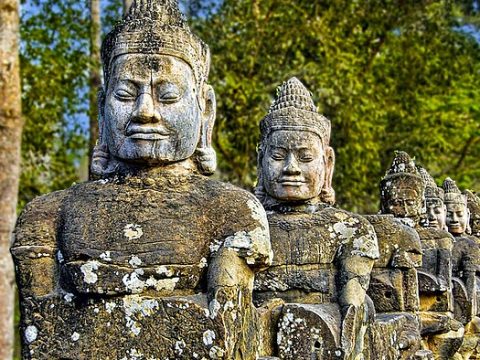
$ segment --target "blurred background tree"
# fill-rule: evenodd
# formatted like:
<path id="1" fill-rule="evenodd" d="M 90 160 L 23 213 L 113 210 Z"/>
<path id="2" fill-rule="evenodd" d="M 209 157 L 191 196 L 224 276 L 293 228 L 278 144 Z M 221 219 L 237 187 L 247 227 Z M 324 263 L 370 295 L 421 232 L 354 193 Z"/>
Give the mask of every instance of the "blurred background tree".
<path id="1" fill-rule="evenodd" d="M 259 135 L 258 122 L 266 113 L 278 85 L 292 76 L 298 76 L 312 92 L 320 111 L 332 121 L 332 144 L 336 151 L 337 161 L 334 182 L 340 206 L 361 212 L 376 212 L 378 208 L 378 183 L 397 149 L 409 152 L 439 180 L 448 175 L 458 180 L 460 186 L 480 190 L 480 171 L 477 160 L 480 154 L 480 100 L 479 1 L 361 1 L 341 0 L 323 1 L 247 0 L 243 1 L 192 1 L 190 14 L 197 33 L 210 45 L 213 54 L 211 81 L 218 95 L 218 114 L 215 132 L 215 144 L 219 154 L 222 177 L 249 189 L 255 181 L 256 147 Z"/>
<path id="2" fill-rule="evenodd" d="M 267 112 L 277 86 L 292 76 L 298 76 L 312 92 L 320 111 L 332 120 L 332 143 L 338 155 L 334 182 L 340 206 L 361 212 L 375 212 L 378 207 L 378 182 L 397 148 L 409 152 L 439 180 L 448 175 L 459 181 L 460 186 L 479 190 L 480 169 L 475 161 L 480 154 L 480 96 L 479 1 L 371 1 L 331 0 L 327 1 L 253 0 L 180 0 L 181 5 L 198 34 L 210 45 L 213 54 L 211 80 L 217 94 L 218 114 L 215 130 L 215 144 L 219 158 L 219 177 L 246 188 L 253 187 L 256 176 L 256 146 L 259 134 L 258 123 Z M 23 141 L 23 167 L 21 187 L 21 205 L 39 194 L 66 187 L 79 179 L 79 168 L 85 169 L 88 133 L 89 70 L 99 65 L 89 56 L 91 23 L 88 4 L 74 0 L 32 0 L 24 9 L 22 17 L 22 69 L 24 110 L 26 125 Z M 121 15 L 125 0 L 102 0 L 102 19 L 104 34 Z"/>

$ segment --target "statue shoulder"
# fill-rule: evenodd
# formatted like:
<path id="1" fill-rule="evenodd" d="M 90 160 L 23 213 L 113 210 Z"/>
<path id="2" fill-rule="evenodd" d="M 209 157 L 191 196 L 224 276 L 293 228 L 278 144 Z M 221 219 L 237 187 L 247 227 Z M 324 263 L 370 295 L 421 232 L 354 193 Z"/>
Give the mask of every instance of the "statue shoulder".
<path id="1" fill-rule="evenodd" d="M 215 208 L 211 209 L 216 212 L 228 214 L 235 214 L 235 216 L 231 219 L 233 222 L 244 221 L 251 223 L 252 225 L 259 224 L 263 226 L 268 226 L 268 223 L 265 211 L 259 200 L 251 193 L 234 185 L 213 180 L 209 180 L 206 186 L 211 191 L 215 201 Z"/>
<path id="2" fill-rule="evenodd" d="M 12 251 L 17 248 L 24 247 L 39 247 L 47 249 L 56 247 L 56 234 L 61 215 L 60 214 L 64 199 L 70 191 L 70 189 L 50 193 L 36 198 L 27 204 L 18 218 L 14 234 L 14 243 L 12 247 Z"/>
<path id="3" fill-rule="evenodd" d="M 223 221 L 223 245 L 227 248 L 235 250 L 241 257 L 245 258 L 248 265 L 257 268 L 263 268 L 271 264 L 273 256 L 271 247 L 269 229 L 267 217 L 264 208 L 256 197 L 247 191 L 232 185 L 216 181 L 210 181 L 207 185 L 209 189 L 214 190 L 215 201 L 212 202 L 212 208 L 208 209 L 210 216 Z"/>
<path id="4" fill-rule="evenodd" d="M 394 263 L 401 267 L 417 267 L 421 265 L 422 244 L 418 232 L 413 228 L 403 223 L 391 215 L 378 214 L 376 215 L 365 215 L 365 217 L 373 226 L 377 235 L 380 253 L 380 258 L 376 263 L 375 267 L 388 267 Z"/>
<path id="5" fill-rule="evenodd" d="M 438 244 L 439 247 L 444 248 L 452 248 L 454 242 L 454 238 L 451 234 L 444 230 L 432 228 L 416 227 L 417 231 L 422 241 L 431 240 Z"/>
<path id="6" fill-rule="evenodd" d="M 329 207 L 321 211 L 324 213 L 330 214 L 334 233 L 339 236 L 346 251 L 341 251 L 345 254 L 348 253 L 355 256 L 359 256 L 369 258 L 374 260 L 379 258 L 379 249 L 377 236 L 373 226 L 365 217 L 345 210 Z"/>

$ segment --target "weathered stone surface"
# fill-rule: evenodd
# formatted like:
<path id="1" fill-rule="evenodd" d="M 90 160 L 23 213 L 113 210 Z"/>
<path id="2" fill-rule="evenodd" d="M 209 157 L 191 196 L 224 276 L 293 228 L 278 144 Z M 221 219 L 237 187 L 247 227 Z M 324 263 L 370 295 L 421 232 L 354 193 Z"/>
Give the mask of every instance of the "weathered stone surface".
<path id="1" fill-rule="evenodd" d="M 418 320 L 415 315 L 406 313 L 382 313 L 375 316 L 375 321 L 372 325 L 371 334 L 371 349 L 370 359 L 433 359 L 431 352 L 427 351 L 421 352 L 420 348 L 421 344 L 421 338 L 418 330 L 419 326 Z"/>
<path id="2" fill-rule="evenodd" d="M 183 177 L 173 176 L 166 173 L 157 179 L 131 177 L 81 184 L 63 192 L 58 192 L 36 200 L 28 206 L 18 223 L 15 246 L 12 250 L 18 265 L 18 279 L 24 304 L 24 330 L 34 323 L 38 333 L 45 336 L 37 342 L 29 342 L 24 331 L 24 343 L 27 358 L 31 350 L 38 354 L 43 354 L 42 345 L 50 348 L 49 356 L 67 357 L 67 347 L 57 345 L 63 342 L 70 344 L 72 333 L 82 334 L 71 350 L 87 348 L 94 344 L 96 348 L 85 353 L 86 358 L 98 351 L 99 357 L 109 353 L 110 338 L 132 338 L 132 342 L 117 348 L 119 354 L 133 348 L 143 353 L 151 353 L 150 332 L 160 330 L 145 322 L 161 318 L 163 309 L 168 309 L 166 301 L 175 302 L 174 295 L 190 296 L 207 290 L 206 275 L 220 247 L 229 247 L 232 254 L 244 256 L 246 263 L 256 269 L 268 263 L 270 254 L 268 243 L 263 243 L 266 229 L 261 227 L 261 207 L 247 192 L 193 174 Z M 211 328 L 219 342 L 218 351 L 224 351 L 225 330 L 217 324 L 219 331 L 210 323 L 206 297 L 193 313 L 170 315 L 165 327 L 182 327 L 190 322 L 183 334 L 194 337 L 194 330 L 201 334 Z M 118 309 L 125 309 L 121 304 L 127 299 L 135 299 L 136 294 L 153 306 L 148 317 L 139 328 L 147 328 L 135 336 L 138 328 L 119 315 L 115 324 L 106 311 L 107 303 Z M 165 342 L 155 345 L 156 356 L 173 356 L 171 343 Z M 184 349 L 186 354 L 201 353 L 194 345 L 202 345 L 181 336 L 179 329 L 177 339 L 189 344 Z M 237 313 L 240 322 L 242 309 L 237 309 L 233 302 L 226 299 L 223 303 L 219 300 L 217 304 Z M 255 323 L 249 323 L 251 335 L 256 337 L 258 330 Z M 248 291 L 248 284 L 238 283 L 239 287 Z M 223 309 L 216 309 L 214 301 L 211 315 Z M 236 207 L 229 206 L 234 198 Z M 205 317 L 202 321 L 198 321 L 199 314 Z M 74 299 L 71 305 L 64 299 Z M 213 200 L 217 207 L 208 206 Z M 244 306 L 248 309 L 248 295 Z M 250 321 L 256 319 L 251 313 Z M 241 246 L 234 241 L 243 241 Z M 196 210 L 200 205 L 202 212 Z M 78 323 L 84 324 L 80 329 Z"/>
<path id="3" fill-rule="evenodd" d="M 380 252 L 380 258 L 376 260 L 372 272 L 368 294 L 373 301 L 376 311 L 380 313 L 399 312 L 408 312 L 413 314 L 419 310 L 418 280 L 416 268 L 422 264 L 422 246 L 417 232 L 390 215 L 369 215 L 365 217 L 374 227 L 378 240 Z"/>
<path id="4" fill-rule="evenodd" d="M 279 358 L 286 360 L 307 359 L 342 359 L 344 355 L 342 348 L 341 340 L 339 335 L 341 331 L 341 315 L 338 306 L 334 304 L 321 304 L 317 305 L 299 304 L 288 304 L 283 307 L 282 312 L 278 326 L 279 328 L 277 338 Z"/>
<path id="5" fill-rule="evenodd" d="M 89 300 L 86 304 L 82 303 L 83 299 L 67 294 L 63 298 L 50 296 L 41 299 L 29 298 L 25 303 L 25 317 L 29 319 L 20 327 L 29 345 L 24 351 L 24 357 L 44 359 L 86 359 L 99 358 L 104 359 L 143 358 L 201 359 L 222 358 L 225 353 L 225 335 L 220 316 L 212 319 L 207 311 L 207 297 L 184 297 L 160 298 L 131 295 L 120 298 Z"/>

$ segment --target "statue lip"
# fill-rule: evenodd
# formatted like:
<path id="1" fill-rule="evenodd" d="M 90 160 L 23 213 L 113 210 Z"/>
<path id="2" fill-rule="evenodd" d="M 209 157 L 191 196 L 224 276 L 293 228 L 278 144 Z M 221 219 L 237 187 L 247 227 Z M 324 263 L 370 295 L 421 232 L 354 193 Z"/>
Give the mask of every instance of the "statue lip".
<path id="1" fill-rule="evenodd" d="M 133 139 L 152 140 L 159 140 L 168 138 L 170 135 L 169 131 L 163 127 L 151 127 L 133 126 L 126 130 L 126 134 L 129 138 Z"/>
<path id="2" fill-rule="evenodd" d="M 285 178 L 284 179 L 280 179 L 279 182 L 281 184 L 284 186 L 300 186 L 304 184 L 306 182 L 304 181 L 299 179 Z"/>

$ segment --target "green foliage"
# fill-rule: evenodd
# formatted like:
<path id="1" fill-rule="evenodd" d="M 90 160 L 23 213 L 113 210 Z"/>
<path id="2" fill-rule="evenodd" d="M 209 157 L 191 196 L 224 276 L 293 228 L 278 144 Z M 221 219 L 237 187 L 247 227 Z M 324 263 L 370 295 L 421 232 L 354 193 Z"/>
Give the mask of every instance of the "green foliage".
<path id="1" fill-rule="evenodd" d="M 75 0 L 33 0 L 24 5 L 21 21 L 21 67 L 23 92 L 22 97 L 22 105 L 25 122 L 22 144 L 22 169 L 19 202 L 19 209 L 36 196 L 56 190 L 67 188 L 74 182 L 79 180 L 79 167 L 85 167 L 88 142 L 88 93 L 89 69 L 94 65 L 90 57 L 90 17 L 88 2 L 79 2 Z M 109 31 L 115 22 L 121 18 L 122 8 L 122 0 L 109 0 L 103 2 L 102 22 L 104 26 L 104 32 Z"/>
<path id="2" fill-rule="evenodd" d="M 80 115 L 88 110 L 84 97 L 88 78 L 89 58 L 89 16 L 88 9 L 74 0 L 65 0 L 60 2 L 52 0 L 33 0 L 24 9 L 21 21 L 21 49 L 22 107 L 25 124 L 22 142 L 22 168 L 19 203 L 20 207 L 37 195 L 70 186 L 78 177 L 76 168 L 86 148 L 85 131 L 81 126 Z"/>
<path id="3" fill-rule="evenodd" d="M 439 180 L 448 175 L 458 180 L 461 186 L 479 190 L 480 171 L 476 165 L 479 154 L 480 92 L 479 9 L 478 1 L 386 1 L 334 0 L 323 1 L 257 0 L 180 0 L 182 7 L 191 18 L 194 29 L 210 46 L 213 54 L 211 80 L 217 94 L 218 116 L 214 134 L 222 178 L 248 188 L 252 187 L 256 179 L 256 145 L 258 141 L 258 123 L 266 113 L 278 85 L 292 76 L 298 76 L 312 92 L 320 111 L 332 120 L 332 143 L 337 155 L 334 183 L 340 205 L 353 210 L 369 212 L 376 211 L 378 202 L 378 183 L 397 148 L 409 152 Z M 22 19 L 22 67 L 24 112 L 26 123 L 23 145 L 24 166 L 21 188 L 21 205 L 39 194 L 66 187 L 78 178 L 77 169 L 86 151 L 86 115 L 88 110 L 89 14 L 85 4 L 76 1 L 34 0 L 25 7 Z M 121 0 L 103 1 L 103 24 L 109 30 L 121 14 Z"/>
<path id="4" fill-rule="evenodd" d="M 197 32 L 210 46 L 213 54 L 211 81 L 217 93 L 218 113 L 215 134 L 215 145 L 219 154 L 221 171 L 226 179 L 249 188 L 255 182 L 256 148 L 259 134 L 258 123 L 266 113 L 278 85 L 292 76 L 298 76 L 312 92 L 320 109 L 332 122 L 332 142 L 337 158 L 334 186 L 341 206 L 363 212 L 375 212 L 378 208 L 378 183 L 392 159 L 394 150 L 406 150 L 438 178 L 449 176 L 458 179 L 461 186 L 479 190 L 480 171 L 475 161 L 479 155 L 480 54 L 478 42 L 466 30 L 466 25 L 474 26 L 477 13 L 465 2 L 454 6 L 448 1 L 386 1 L 376 2 L 337 0 L 323 1 L 246 0 L 242 1 L 225 1 L 207 17 L 204 10 L 191 20 Z M 201 1 L 208 10 L 211 1 Z"/>

